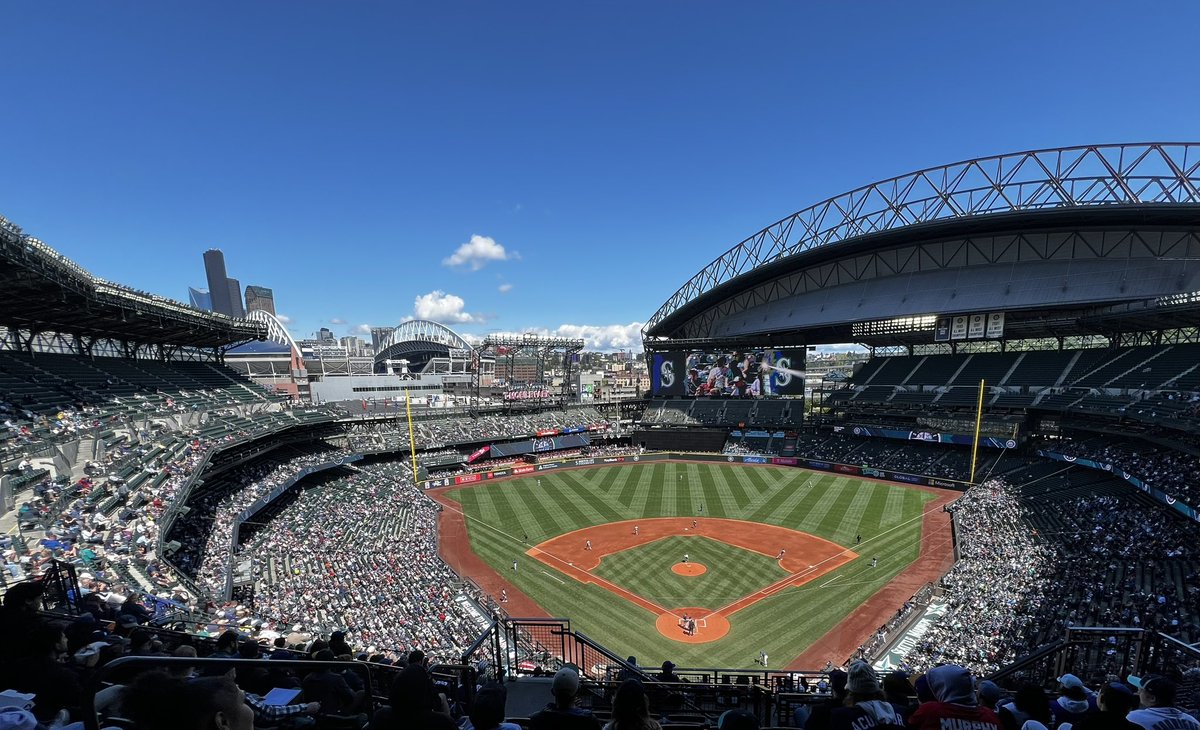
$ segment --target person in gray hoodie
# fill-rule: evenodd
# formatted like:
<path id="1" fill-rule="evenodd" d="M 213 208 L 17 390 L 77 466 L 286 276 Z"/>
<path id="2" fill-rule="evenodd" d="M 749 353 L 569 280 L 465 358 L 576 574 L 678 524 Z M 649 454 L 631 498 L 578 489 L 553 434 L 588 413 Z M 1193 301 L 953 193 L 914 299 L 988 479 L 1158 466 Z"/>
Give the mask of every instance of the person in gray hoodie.
<path id="1" fill-rule="evenodd" d="M 846 706 L 833 709 L 830 718 L 830 730 L 869 730 L 873 728 L 904 728 L 905 721 L 900 709 L 887 701 L 874 671 L 868 664 L 859 659 L 850 665 L 848 674 Z"/>

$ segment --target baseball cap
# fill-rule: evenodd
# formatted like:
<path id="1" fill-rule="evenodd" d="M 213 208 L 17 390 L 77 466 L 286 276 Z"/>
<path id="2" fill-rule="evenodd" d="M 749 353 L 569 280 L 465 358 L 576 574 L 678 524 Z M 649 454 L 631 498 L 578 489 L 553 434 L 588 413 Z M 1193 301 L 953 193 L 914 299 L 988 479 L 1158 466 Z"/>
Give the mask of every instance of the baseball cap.
<path id="1" fill-rule="evenodd" d="M 661 667 L 662 671 L 669 671 L 674 669 L 677 665 L 672 662 L 668 660 L 663 662 Z"/>
<path id="2" fill-rule="evenodd" d="M 119 626 L 126 628 L 131 628 L 137 626 L 139 623 L 137 617 L 131 614 L 123 614 L 118 617 L 117 622 Z"/>
<path id="3" fill-rule="evenodd" d="M 845 691 L 847 685 L 848 677 L 847 673 L 839 669 L 835 669 L 828 673 L 830 685 L 833 691 L 837 693 L 841 693 Z"/>
<path id="4" fill-rule="evenodd" d="M 1084 688 L 1085 686 L 1081 679 L 1075 675 L 1067 673 L 1057 679 L 1062 686 L 1069 688 Z"/>
<path id="5" fill-rule="evenodd" d="M 571 667 L 565 666 L 554 675 L 551 688 L 552 694 L 556 696 L 575 696 L 578 692 L 580 684 L 579 674 Z"/>
<path id="6" fill-rule="evenodd" d="M 1126 679 L 1133 686 L 1144 690 L 1149 694 L 1154 696 L 1156 706 L 1168 706 L 1174 704 L 1178 688 L 1175 682 L 1164 676 L 1139 677 L 1131 675 Z"/>

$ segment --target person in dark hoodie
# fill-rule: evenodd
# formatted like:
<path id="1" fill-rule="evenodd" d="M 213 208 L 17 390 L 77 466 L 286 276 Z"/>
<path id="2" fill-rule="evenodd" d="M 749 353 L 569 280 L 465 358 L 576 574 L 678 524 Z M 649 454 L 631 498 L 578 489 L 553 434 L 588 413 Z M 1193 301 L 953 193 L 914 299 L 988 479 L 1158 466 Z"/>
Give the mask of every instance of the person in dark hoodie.
<path id="1" fill-rule="evenodd" d="M 829 672 L 828 675 L 832 696 L 828 699 L 812 705 L 810 714 L 806 720 L 801 723 L 798 716 L 801 709 L 805 709 L 805 705 L 796 709 L 798 725 L 802 724 L 805 730 L 830 730 L 830 717 L 833 709 L 843 706 L 847 693 L 847 673 L 836 669 Z"/>
<path id="2" fill-rule="evenodd" d="M 1037 684 L 1027 684 L 1018 689 L 1012 700 L 1001 705 L 997 714 L 1005 730 L 1046 730 L 1051 724 L 1052 713 L 1049 700 L 1044 689 Z"/>
<path id="3" fill-rule="evenodd" d="M 887 701 L 873 669 L 866 663 L 858 659 L 850 665 L 848 674 L 846 706 L 832 709 L 830 716 L 830 730 L 868 730 L 872 728 L 905 728 L 905 720 L 899 709 Z"/>
<path id="4" fill-rule="evenodd" d="M 1101 687 L 1097 703 L 1099 711 L 1091 714 L 1074 724 L 1072 730 L 1140 730 L 1140 726 L 1128 720 L 1127 716 L 1135 704 L 1135 694 L 1122 682 L 1112 682 Z"/>
<path id="5" fill-rule="evenodd" d="M 1059 678 L 1058 697 L 1050 704 L 1054 725 L 1065 730 L 1069 730 L 1072 725 L 1090 714 L 1098 711 L 1095 695 L 1088 690 L 1080 678 L 1072 674 L 1066 674 Z"/>
<path id="6" fill-rule="evenodd" d="M 992 710 L 978 705 L 971 675 L 966 668 L 955 665 L 943 665 L 930 670 L 926 676 L 935 701 L 922 703 L 909 718 L 909 726 L 915 730 L 1001 730 L 1000 721 Z"/>

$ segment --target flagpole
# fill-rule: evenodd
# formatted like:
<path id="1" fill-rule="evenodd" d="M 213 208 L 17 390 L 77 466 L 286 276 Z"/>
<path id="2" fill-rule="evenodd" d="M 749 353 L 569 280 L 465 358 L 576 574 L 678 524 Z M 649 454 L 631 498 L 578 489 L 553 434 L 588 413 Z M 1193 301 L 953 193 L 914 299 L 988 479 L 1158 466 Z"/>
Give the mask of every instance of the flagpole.
<path id="1" fill-rule="evenodd" d="M 415 484 L 419 484 L 418 480 L 416 455 L 415 448 L 415 438 L 411 410 L 411 402 L 410 395 L 406 390 L 405 394 L 406 402 L 406 408 L 410 441 L 410 453 Z"/>
<path id="2" fill-rule="evenodd" d="M 970 478 L 969 480 L 971 484 L 975 483 L 977 457 L 981 427 L 982 411 L 985 387 L 985 380 L 981 379 L 979 387 L 976 418 L 971 463 Z"/>

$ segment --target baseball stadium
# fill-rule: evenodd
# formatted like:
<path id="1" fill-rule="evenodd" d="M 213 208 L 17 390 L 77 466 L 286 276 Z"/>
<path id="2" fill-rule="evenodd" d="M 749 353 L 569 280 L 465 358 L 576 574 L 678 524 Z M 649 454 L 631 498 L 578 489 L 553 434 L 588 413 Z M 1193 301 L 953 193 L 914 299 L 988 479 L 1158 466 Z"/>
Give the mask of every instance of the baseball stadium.
<path id="1" fill-rule="evenodd" d="M 576 704 L 609 718 L 617 686 L 636 677 L 665 730 L 701 730 L 731 709 L 753 714 L 761 727 L 795 727 L 861 668 L 907 682 L 941 665 L 957 665 L 1005 692 L 1067 678 L 1096 688 L 1118 676 L 1162 677 L 1183 707 L 1200 662 L 1200 314 L 1200 143 L 1132 143 L 1032 150 L 939 165 L 862 186 L 782 217 L 714 257 L 649 316 L 642 331 L 644 384 L 617 398 L 591 398 L 580 340 L 532 333 L 468 338 L 439 322 L 412 319 L 381 330 L 373 357 L 296 339 L 274 313 L 219 314 L 98 278 L 5 218 L 0 220 L 0 517 L 7 634 L 33 637 L 5 648 L 8 667 L 27 666 L 47 625 L 85 678 L 70 714 L 90 729 L 121 724 L 102 692 L 148 666 L 233 670 L 248 698 L 285 686 L 274 672 L 346 674 L 354 693 L 319 710 L 316 727 L 359 728 L 400 700 L 393 690 L 415 663 L 465 707 L 488 681 L 506 686 L 505 718 L 524 728 L 569 671 Z M 826 345 L 861 344 L 863 357 L 834 362 L 822 356 Z"/>

